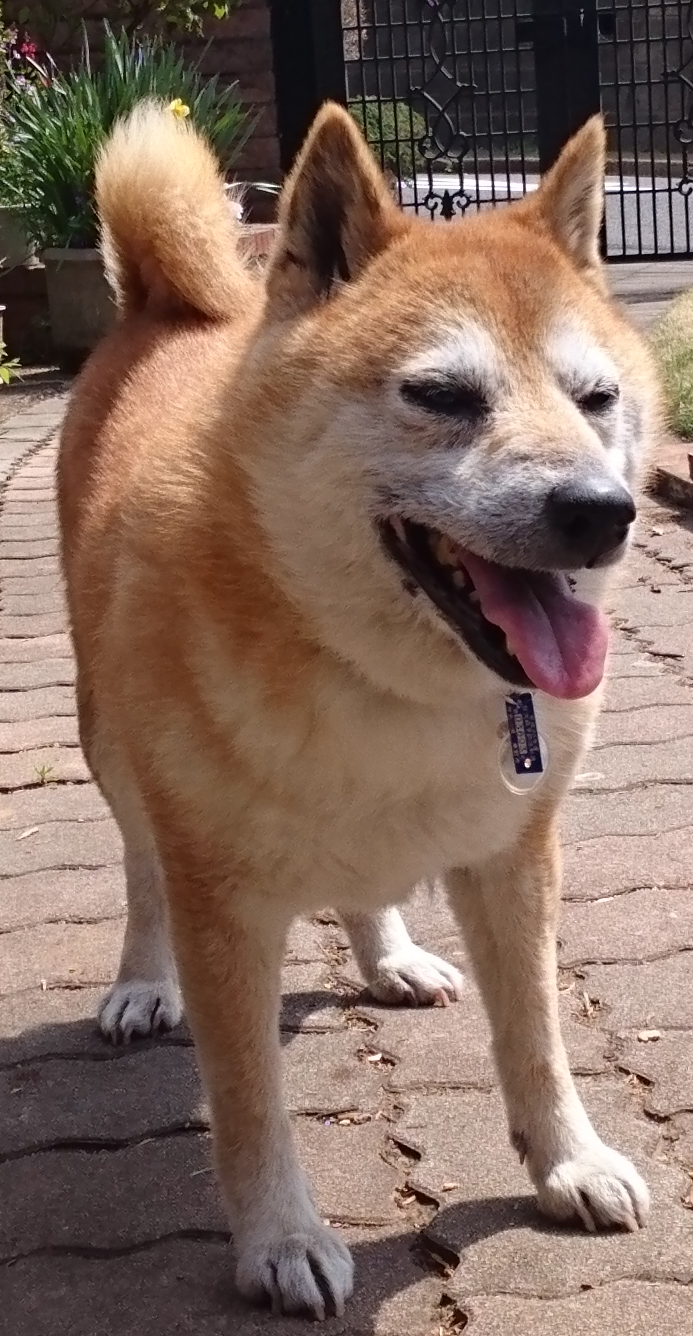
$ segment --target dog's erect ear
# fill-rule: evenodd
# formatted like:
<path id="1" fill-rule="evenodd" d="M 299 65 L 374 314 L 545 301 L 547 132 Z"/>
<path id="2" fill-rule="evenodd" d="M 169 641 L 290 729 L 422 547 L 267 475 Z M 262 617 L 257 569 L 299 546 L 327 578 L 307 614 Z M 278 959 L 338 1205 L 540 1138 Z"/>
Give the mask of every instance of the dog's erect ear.
<path id="1" fill-rule="evenodd" d="M 300 313 L 328 295 L 336 282 L 353 280 L 405 225 L 387 189 L 384 178 L 351 117 L 341 106 L 329 102 L 319 112 L 285 187 L 280 208 L 280 230 L 276 250 L 266 279 L 271 312 L 281 316 Z"/>
<path id="2" fill-rule="evenodd" d="M 599 240 L 604 207 L 604 189 L 606 138 L 602 117 L 598 115 L 591 118 L 566 145 L 555 164 L 543 179 L 532 203 L 556 241 L 570 256 L 580 269 L 597 269 L 600 263 Z"/>

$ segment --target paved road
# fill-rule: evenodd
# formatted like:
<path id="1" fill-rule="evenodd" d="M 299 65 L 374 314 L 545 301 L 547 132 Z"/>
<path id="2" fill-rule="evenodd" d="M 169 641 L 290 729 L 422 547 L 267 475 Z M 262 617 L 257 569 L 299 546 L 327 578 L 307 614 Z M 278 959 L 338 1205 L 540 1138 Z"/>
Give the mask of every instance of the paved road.
<path id="1" fill-rule="evenodd" d="M 693 1209 L 693 1085 L 693 899 L 691 889 L 693 757 L 693 545 L 689 526 L 651 504 L 618 598 L 610 687 L 599 738 L 569 801 L 565 822 L 565 905 L 561 927 L 561 1006 L 570 1057 L 583 1095 L 602 1132 L 635 1158 L 651 1187 L 655 1204 L 649 1230 L 635 1237 L 596 1237 L 543 1225 L 507 1137 L 479 999 L 471 984 L 463 1002 L 444 1011 L 396 1012 L 374 1006 L 360 992 L 343 938 L 329 915 L 296 926 L 285 969 L 283 1019 L 288 1098 L 304 1162 L 311 1172 L 322 1210 L 354 1247 L 359 1286 L 347 1318 L 325 1323 L 327 1336 L 444 1336 L 466 1330 L 474 1336 L 635 1336 L 645 1331 L 674 1336 L 693 1330 Z M 123 927 L 123 881 L 117 832 L 87 774 L 77 745 L 72 661 L 58 572 L 53 476 L 60 399 L 11 419 L 0 436 L 0 465 L 8 478 L 0 515 L 0 1311 L 11 1336 L 261 1335 L 305 1332 L 306 1325 L 254 1313 L 236 1299 L 230 1287 L 226 1227 L 210 1168 L 206 1113 L 187 1034 L 114 1052 L 97 1039 L 92 1019 L 97 999 L 115 972 Z M 443 902 L 418 895 L 405 915 L 419 941 L 460 962 L 460 945 Z"/>

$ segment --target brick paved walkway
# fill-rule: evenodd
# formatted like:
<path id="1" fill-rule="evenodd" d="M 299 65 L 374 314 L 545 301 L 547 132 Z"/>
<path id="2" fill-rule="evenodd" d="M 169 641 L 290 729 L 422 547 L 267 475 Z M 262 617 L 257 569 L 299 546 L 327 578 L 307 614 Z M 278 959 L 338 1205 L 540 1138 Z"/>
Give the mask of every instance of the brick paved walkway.
<path id="1" fill-rule="evenodd" d="M 361 1336 L 434 1336 L 466 1329 L 475 1336 L 682 1335 L 693 1330 L 693 1211 L 683 1205 L 693 1174 L 693 842 L 693 543 L 688 525 L 650 503 L 617 603 L 612 678 L 599 739 L 569 804 L 565 825 L 566 904 L 561 927 L 562 1009 L 571 1062 L 600 1130 L 637 1161 L 654 1192 L 649 1230 L 635 1237 L 597 1237 L 544 1227 L 535 1212 L 526 1177 L 509 1147 L 478 997 L 470 985 L 463 1003 L 443 1011 L 397 1012 L 374 1007 L 358 993 L 345 943 L 330 917 L 296 927 L 286 967 L 283 1025 L 289 1101 L 300 1147 L 324 1212 L 354 1246 L 359 1288 L 345 1320 L 328 1322 L 323 1330 Z M 60 399 L 13 419 L 0 436 L 0 466 L 8 479 L 0 512 L 0 1217 L 0 1324 L 14 1336 L 156 1336 L 306 1332 L 305 1323 L 273 1320 L 240 1305 L 230 1289 L 225 1224 L 209 1165 L 205 1112 L 186 1033 L 123 1051 L 107 1049 L 93 1032 L 95 1002 L 117 967 L 125 897 L 118 836 L 79 756 L 73 697 L 73 668 L 59 583 L 52 476 Z M 459 944 L 444 905 L 419 896 L 405 916 L 420 942 L 458 958 Z"/>

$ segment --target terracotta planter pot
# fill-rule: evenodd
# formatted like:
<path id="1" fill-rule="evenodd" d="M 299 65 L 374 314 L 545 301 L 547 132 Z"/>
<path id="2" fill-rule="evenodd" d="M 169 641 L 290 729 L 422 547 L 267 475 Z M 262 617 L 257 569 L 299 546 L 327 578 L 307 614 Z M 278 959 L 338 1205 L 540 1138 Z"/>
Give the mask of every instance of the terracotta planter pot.
<path id="1" fill-rule="evenodd" d="M 115 318 L 115 305 L 105 276 L 100 252 L 95 249 L 63 249 L 51 248 L 42 252 L 42 259 L 45 266 L 51 334 L 56 355 L 61 364 L 71 369 L 79 365 L 100 340 L 111 328 Z"/>

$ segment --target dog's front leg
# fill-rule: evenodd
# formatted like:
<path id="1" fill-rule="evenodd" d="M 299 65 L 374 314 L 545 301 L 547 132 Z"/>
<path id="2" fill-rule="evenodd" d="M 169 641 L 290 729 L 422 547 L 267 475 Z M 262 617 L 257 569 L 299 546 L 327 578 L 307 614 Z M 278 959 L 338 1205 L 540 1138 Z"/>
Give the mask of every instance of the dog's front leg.
<path id="1" fill-rule="evenodd" d="M 492 1026 L 495 1056 L 504 1094 L 512 1141 L 527 1166 L 538 1193 L 539 1206 L 547 1215 L 560 1219 L 579 1217 L 588 1229 L 616 1224 L 632 1230 L 645 1223 L 649 1202 L 647 1187 L 629 1161 L 600 1141 L 580 1101 L 571 1076 L 560 1031 L 556 971 L 556 930 L 560 883 L 558 847 L 550 822 L 545 823 L 506 857 L 495 859 L 480 870 L 453 873 L 449 880 L 450 900 L 461 925 Z"/>
<path id="2" fill-rule="evenodd" d="M 339 1315 L 352 1290 L 353 1264 L 346 1245 L 320 1220 L 296 1157 L 289 1122 L 283 1106 L 278 1021 L 282 959 L 288 922 L 278 901 L 229 887 L 198 868 L 177 866 L 166 866 L 172 930 L 187 1016 L 194 1034 L 203 1080 L 210 1103 L 217 1167 L 229 1210 L 237 1259 L 236 1282 L 243 1295 L 258 1301 L 270 1300 L 276 1312 L 310 1311 L 319 1317 L 325 1316 L 325 1298 Z"/>

